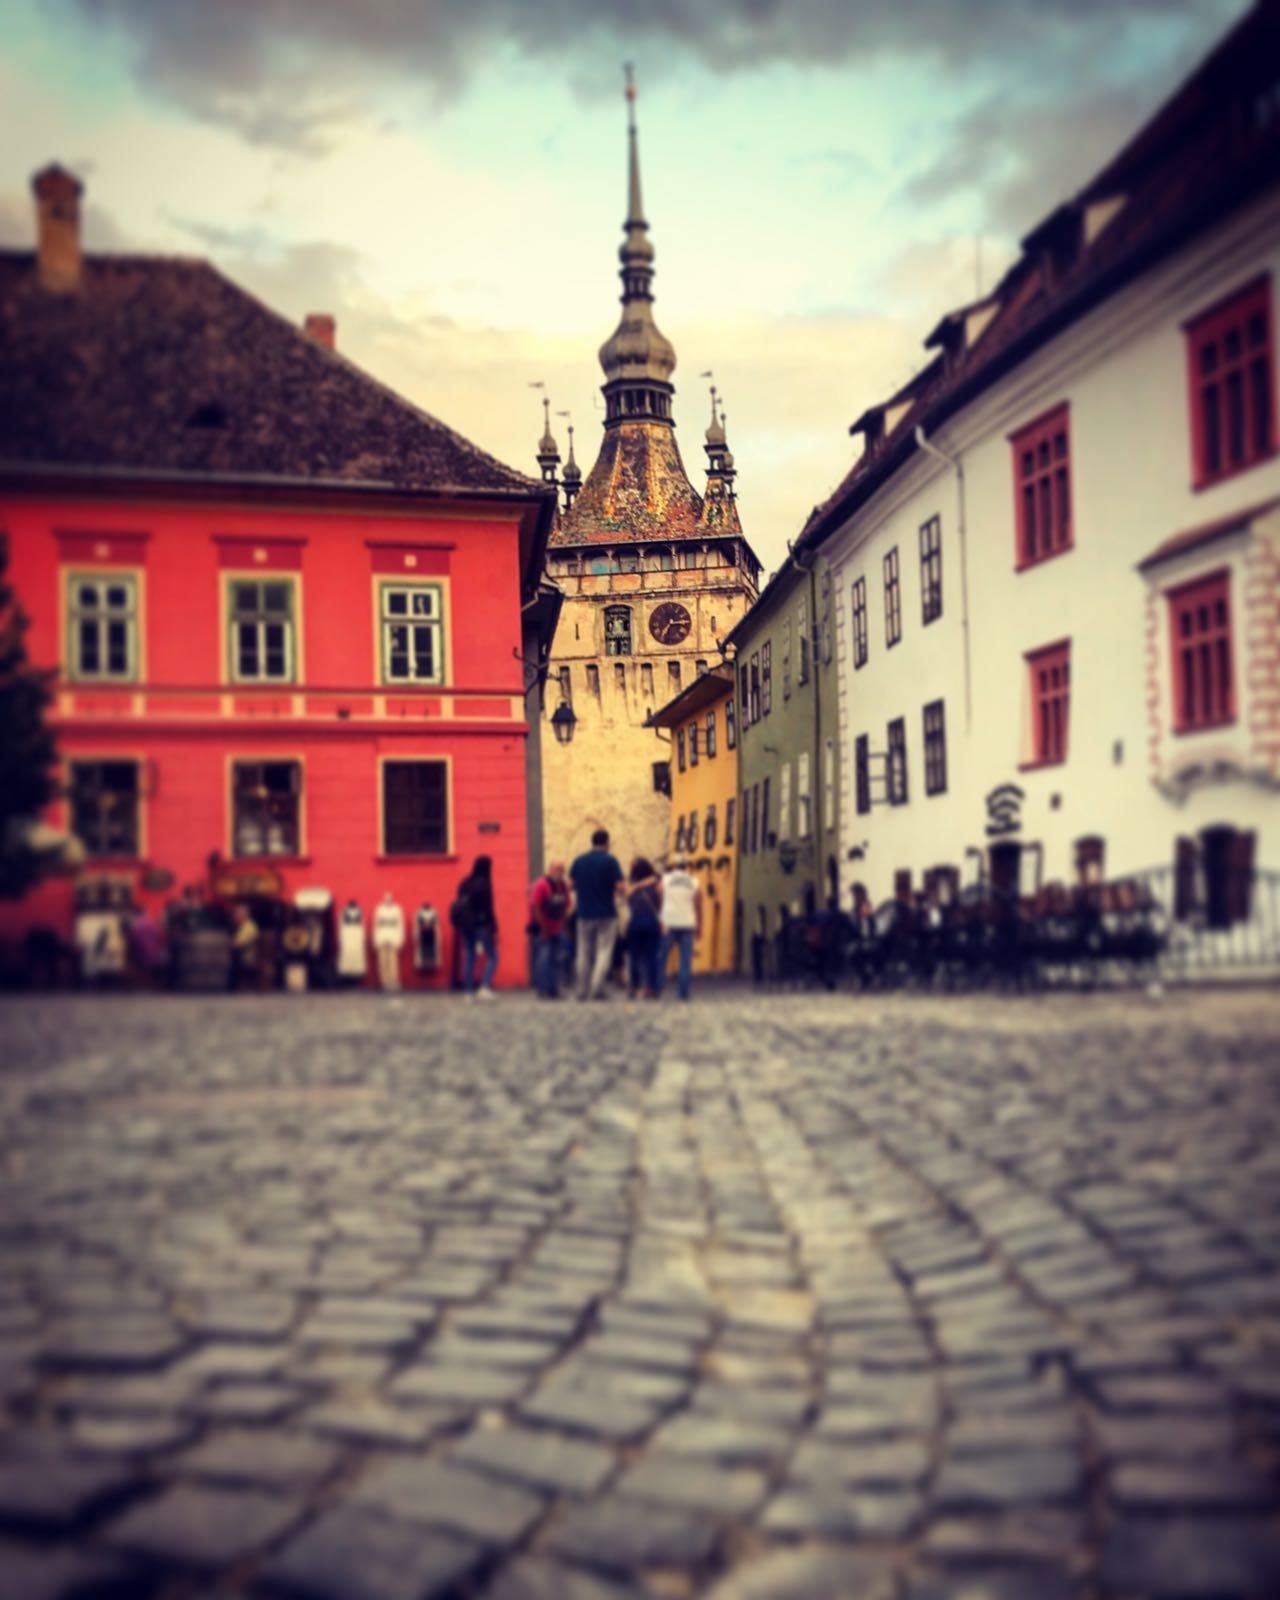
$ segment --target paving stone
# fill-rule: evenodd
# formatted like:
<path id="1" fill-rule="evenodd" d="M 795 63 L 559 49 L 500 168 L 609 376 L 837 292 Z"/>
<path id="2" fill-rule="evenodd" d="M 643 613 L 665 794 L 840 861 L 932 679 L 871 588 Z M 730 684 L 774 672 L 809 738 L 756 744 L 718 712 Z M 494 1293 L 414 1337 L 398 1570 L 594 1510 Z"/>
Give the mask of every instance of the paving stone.
<path id="1" fill-rule="evenodd" d="M 55 1455 L 0 1458 L 0 1525 L 46 1533 L 66 1533 L 140 1490 L 146 1485 L 137 1468 L 121 1463 L 66 1459 Z"/>
<path id="2" fill-rule="evenodd" d="M 347 1398 L 337 1397 L 308 1407 L 295 1417 L 295 1425 L 312 1432 L 366 1447 L 409 1448 L 424 1445 L 438 1432 L 433 1414 L 408 1406 L 391 1404 L 372 1396 L 352 1396 Z"/>
<path id="3" fill-rule="evenodd" d="M 49 1367 L 108 1372 L 143 1371 L 163 1367 L 181 1354 L 189 1340 L 166 1321 L 151 1318 L 131 1321 L 96 1321 L 92 1323 L 67 1325 L 51 1330 L 41 1342 L 41 1361 Z"/>
<path id="4" fill-rule="evenodd" d="M 345 1505 L 326 1511 L 262 1565 L 261 1579 L 271 1593 L 285 1593 L 301 1600 L 441 1600 L 456 1595 L 483 1558 L 481 1545 L 413 1522 L 395 1520 L 355 1506 Z"/>
<path id="5" fill-rule="evenodd" d="M 333 1444 L 306 1435 L 263 1430 L 228 1430 L 213 1435 L 172 1463 L 180 1474 L 222 1482 L 255 1484 L 287 1490 L 308 1488 L 328 1476 L 338 1460 L 338 1451 Z"/>
<path id="6" fill-rule="evenodd" d="M 896 1586 L 892 1573 L 884 1566 L 854 1552 L 816 1549 L 782 1550 L 750 1558 L 707 1591 L 708 1600 L 830 1600 L 846 1596 L 860 1600 L 895 1600 Z"/>
<path id="7" fill-rule="evenodd" d="M 542 1557 L 526 1557 L 508 1566 L 485 1592 L 485 1600 L 644 1600 L 650 1591 L 607 1580 Z"/>
<path id="8" fill-rule="evenodd" d="M 213 1568 L 238 1560 L 273 1542 L 302 1517 L 302 1506 L 290 1499 L 258 1489 L 235 1489 L 180 1483 L 127 1511 L 108 1526 L 103 1536 L 107 1545 L 180 1567 Z"/>
<path id="9" fill-rule="evenodd" d="M 419 1364 L 406 1369 L 391 1383 L 390 1394 L 395 1401 L 420 1401 L 483 1405 L 502 1404 L 515 1398 L 530 1382 L 529 1374 L 521 1370 L 453 1364 L 449 1365 Z"/>
<path id="10" fill-rule="evenodd" d="M 1083 1486 L 1083 1467 L 1079 1455 L 1068 1450 L 1022 1450 L 997 1455 L 944 1459 L 931 1494 L 935 1505 L 942 1509 L 1024 1506 L 1064 1501 L 1076 1496 Z"/>
<path id="11" fill-rule="evenodd" d="M 706 1516 L 694 1516 L 640 1501 L 611 1499 L 570 1507 L 549 1532 L 548 1541 L 553 1549 L 567 1558 L 609 1570 L 628 1572 L 651 1567 L 700 1567 L 708 1560 L 719 1538 L 715 1523 Z"/>
<path id="12" fill-rule="evenodd" d="M 889 1441 L 872 1441 L 855 1444 L 839 1444 L 819 1439 L 801 1441 L 789 1463 L 789 1476 L 796 1480 L 839 1483 L 843 1485 L 871 1485 L 908 1486 L 922 1482 L 929 1472 L 931 1451 L 927 1440 L 917 1437 L 904 1437 Z"/>
<path id="13" fill-rule="evenodd" d="M 351 1502 L 389 1515 L 454 1532 L 490 1545 L 508 1545 L 522 1538 L 545 1511 L 545 1501 L 537 1495 L 450 1462 L 406 1458 L 375 1467 L 351 1490 Z"/>
<path id="14" fill-rule="evenodd" d="M 614 1469 L 617 1461 L 611 1451 L 597 1444 L 547 1431 L 518 1427 L 473 1429 L 453 1448 L 450 1458 L 468 1466 L 546 1490 L 583 1495 L 594 1493 Z"/>
<path id="15" fill-rule="evenodd" d="M 1265 1509 L 1276 1504 L 1276 1485 L 1272 1480 L 1233 1462 L 1136 1462 L 1123 1462 L 1110 1469 L 1107 1486 L 1109 1498 L 1123 1512 L 1146 1513 L 1185 1510 L 1251 1511 Z"/>
<path id="16" fill-rule="evenodd" d="M 792 1436 L 790 1430 L 770 1423 L 739 1419 L 707 1411 L 695 1410 L 681 1413 L 662 1425 L 651 1441 L 654 1448 L 671 1454 L 705 1457 L 725 1465 L 766 1465 L 789 1449 Z"/>
<path id="17" fill-rule="evenodd" d="M 547 1384 L 520 1404 L 521 1415 L 530 1421 L 612 1442 L 622 1442 L 637 1438 L 654 1425 L 655 1413 L 650 1407 L 639 1402 L 611 1396 L 609 1392 Z"/>
<path id="18" fill-rule="evenodd" d="M 253 1423 L 264 1424 L 280 1422 L 298 1408 L 304 1397 L 299 1389 L 271 1383 L 232 1382 L 207 1390 L 189 1402 L 189 1409 L 204 1418 L 227 1423 Z"/>
<path id="19" fill-rule="evenodd" d="M 138 1416 L 105 1416 L 83 1415 L 72 1418 L 67 1435 L 77 1453 L 115 1455 L 143 1455 L 171 1451 L 189 1443 L 197 1431 L 194 1422 L 186 1418 L 149 1414 Z"/>
<path id="20" fill-rule="evenodd" d="M 1022 1571 L 967 1572 L 960 1576 L 953 1572 L 922 1575 L 910 1583 L 904 1600 L 1078 1600 L 1083 1591 L 1080 1582 L 1070 1575 L 1038 1567 Z"/>
<path id="21" fill-rule="evenodd" d="M 1086 1543 L 1085 1526 L 1079 1512 L 1023 1509 L 1011 1515 L 988 1514 L 936 1516 L 928 1525 L 920 1546 L 925 1560 L 950 1568 L 1018 1562 L 1042 1563 L 1064 1569 L 1070 1566 Z"/>
<path id="22" fill-rule="evenodd" d="M 1115 1524 L 1104 1541 L 1099 1571 L 1107 1592 L 1125 1596 L 1140 1595 L 1146 1600 L 1263 1600 L 1280 1592 L 1280 1533 L 1263 1521 L 1229 1517 L 1187 1518 L 1125 1518 Z"/>
<path id="23" fill-rule="evenodd" d="M 148 1593 L 150 1586 L 144 1576 L 117 1558 L 100 1553 L 20 1544 L 0 1539 L 0 1600 L 137 1600 Z"/>
<path id="24" fill-rule="evenodd" d="M 614 1493 L 624 1498 L 636 1498 L 678 1508 L 691 1508 L 719 1516 L 737 1518 L 745 1517 L 764 1497 L 767 1480 L 763 1473 L 745 1468 L 727 1468 L 713 1462 L 704 1462 L 691 1458 L 653 1453 L 627 1470 L 614 1486 Z"/>
<path id="25" fill-rule="evenodd" d="M 184 1306 L 180 1314 L 183 1322 L 190 1330 L 208 1339 L 238 1339 L 277 1342 L 290 1331 L 298 1315 L 297 1302 L 290 1296 L 260 1294 L 240 1296 L 220 1296 L 208 1302 L 196 1302 Z"/>

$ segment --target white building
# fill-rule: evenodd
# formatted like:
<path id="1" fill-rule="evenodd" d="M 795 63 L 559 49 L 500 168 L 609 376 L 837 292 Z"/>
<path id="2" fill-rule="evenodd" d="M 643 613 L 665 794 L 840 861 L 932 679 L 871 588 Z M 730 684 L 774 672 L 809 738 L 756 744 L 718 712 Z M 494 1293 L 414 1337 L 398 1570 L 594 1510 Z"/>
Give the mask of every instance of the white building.
<path id="1" fill-rule="evenodd" d="M 837 599 L 838 702 L 842 757 L 841 900 L 861 883 L 876 904 L 941 867 L 965 885 L 979 876 L 1022 889 L 1163 868 L 1180 905 L 1218 926 L 1246 917 L 1256 868 L 1280 869 L 1280 478 L 1276 418 L 1276 296 L 1280 273 L 1280 16 L 1266 4 L 1249 15 L 1148 125 L 1076 199 L 1057 209 L 1025 240 L 1022 255 L 990 298 L 946 317 L 927 341 L 939 354 L 905 390 L 855 423 L 868 448 L 799 541 L 831 563 Z"/>

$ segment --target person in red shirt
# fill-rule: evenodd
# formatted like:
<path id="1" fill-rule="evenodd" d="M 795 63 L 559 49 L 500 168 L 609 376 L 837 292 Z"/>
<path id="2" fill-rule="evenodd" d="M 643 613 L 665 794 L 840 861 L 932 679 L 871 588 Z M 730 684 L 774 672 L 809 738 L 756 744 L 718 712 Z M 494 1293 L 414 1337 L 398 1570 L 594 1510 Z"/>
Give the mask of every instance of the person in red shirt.
<path id="1" fill-rule="evenodd" d="M 530 916 L 536 939 L 533 962 L 534 987 L 539 997 L 558 1000 L 560 977 L 565 965 L 567 944 L 565 930 L 570 908 L 571 893 L 563 861 L 553 861 L 548 864 L 547 872 L 535 882 L 530 893 Z"/>

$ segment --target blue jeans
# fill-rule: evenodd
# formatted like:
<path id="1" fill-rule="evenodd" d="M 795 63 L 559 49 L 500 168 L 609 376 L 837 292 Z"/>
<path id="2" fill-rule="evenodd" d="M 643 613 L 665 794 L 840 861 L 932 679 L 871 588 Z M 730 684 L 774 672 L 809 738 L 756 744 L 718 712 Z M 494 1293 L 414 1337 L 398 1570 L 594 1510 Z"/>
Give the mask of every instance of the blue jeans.
<path id="1" fill-rule="evenodd" d="M 533 980 L 535 990 L 541 995 L 558 998 L 561 978 L 566 966 L 567 941 L 563 932 L 546 937 L 539 936 L 535 944 L 533 962 Z"/>
<path id="2" fill-rule="evenodd" d="M 473 930 L 467 937 L 467 944 L 464 961 L 464 983 L 467 993 L 473 993 L 477 987 L 475 973 L 478 955 L 483 953 L 486 959 L 479 985 L 490 988 L 496 969 L 498 957 L 496 928 Z"/>
<path id="3" fill-rule="evenodd" d="M 627 932 L 627 949 L 629 960 L 630 989 L 635 992 L 659 993 L 661 987 L 657 964 L 661 934 L 657 927 L 638 929 L 632 925 Z"/>
<path id="4" fill-rule="evenodd" d="M 680 1000 L 688 1000 L 690 990 L 695 929 L 683 929 L 667 930 L 663 935 L 658 967 L 659 994 L 665 982 L 669 952 L 673 946 L 678 947 L 677 993 Z"/>

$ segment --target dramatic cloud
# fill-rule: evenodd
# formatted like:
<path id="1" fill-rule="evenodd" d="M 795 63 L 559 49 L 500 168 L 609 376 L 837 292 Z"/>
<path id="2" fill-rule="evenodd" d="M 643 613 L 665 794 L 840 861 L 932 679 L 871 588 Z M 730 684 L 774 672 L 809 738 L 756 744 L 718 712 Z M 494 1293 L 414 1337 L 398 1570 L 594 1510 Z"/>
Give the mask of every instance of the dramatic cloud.
<path id="1" fill-rule="evenodd" d="M 526 60 L 553 62 L 579 87 L 601 86 L 598 59 L 638 54 L 651 75 L 689 59 L 723 74 L 785 62 L 813 68 L 842 66 L 891 54 L 942 63 L 950 73 L 990 69 L 1013 61 L 1032 68 L 1043 92 L 1053 96 L 1064 86 L 1063 65 L 1082 52 L 1097 60 L 1120 45 L 1131 26 L 1200 26 L 1202 38 L 1240 8 L 1239 0 L 856 0 L 601 0 L 217 0 L 62 0 L 99 24 L 118 29 L 134 44 L 141 81 L 165 91 L 198 115 L 238 128 L 245 138 L 306 154 L 322 150 L 368 104 L 372 88 L 393 79 L 429 84 L 442 94 L 453 93 L 500 48 Z"/>

